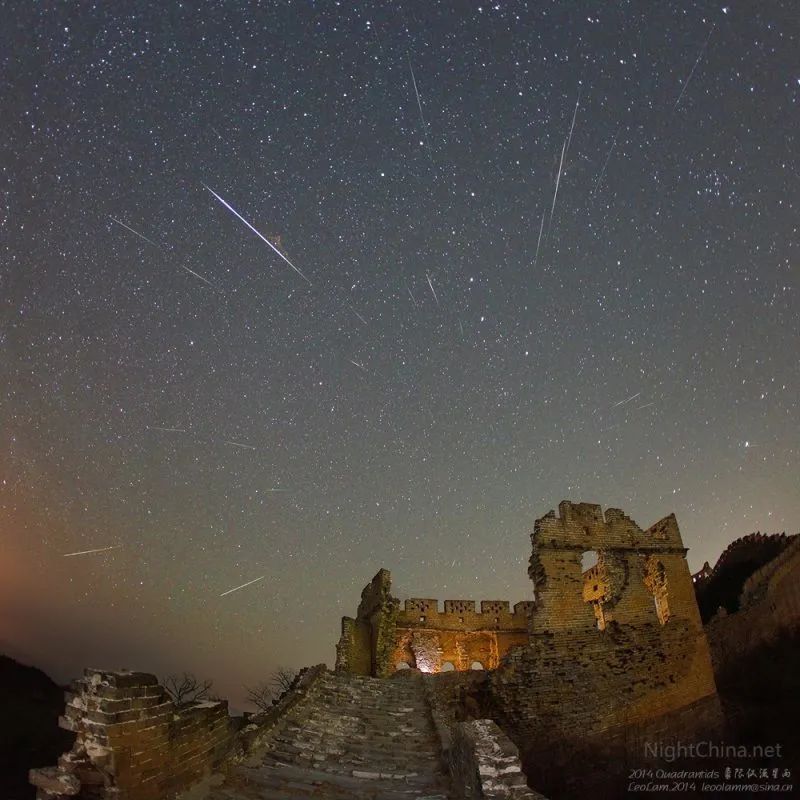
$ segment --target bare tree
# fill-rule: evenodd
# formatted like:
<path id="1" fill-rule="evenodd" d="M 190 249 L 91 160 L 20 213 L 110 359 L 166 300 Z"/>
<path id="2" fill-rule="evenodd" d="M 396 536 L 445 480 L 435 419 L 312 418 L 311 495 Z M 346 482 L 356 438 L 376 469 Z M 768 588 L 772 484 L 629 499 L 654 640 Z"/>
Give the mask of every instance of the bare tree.
<path id="1" fill-rule="evenodd" d="M 270 676 L 268 682 L 271 687 L 275 696 L 278 697 L 286 691 L 290 689 L 297 675 L 297 671 L 282 667 L 278 667 Z"/>
<path id="2" fill-rule="evenodd" d="M 166 678 L 163 685 L 167 693 L 176 705 L 183 705 L 194 702 L 211 699 L 210 691 L 214 682 L 210 680 L 201 681 L 192 673 L 185 672 L 180 676 L 172 674 Z"/>
<path id="3" fill-rule="evenodd" d="M 274 701 L 274 697 L 271 687 L 266 683 L 262 683 L 253 688 L 245 687 L 247 691 L 247 699 L 261 711 L 266 711 L 272 707 Z"/>
<path id="4" fill-rule="evenodd" d="M 296 671 L 283 667 L 279 667 L 271 673 L 267 680 L 252 688 L 246 687 L 248 700 L 260 710 L 265 711 L 272 707 L 284 692 L 290 689 L 297 675 Z"/>

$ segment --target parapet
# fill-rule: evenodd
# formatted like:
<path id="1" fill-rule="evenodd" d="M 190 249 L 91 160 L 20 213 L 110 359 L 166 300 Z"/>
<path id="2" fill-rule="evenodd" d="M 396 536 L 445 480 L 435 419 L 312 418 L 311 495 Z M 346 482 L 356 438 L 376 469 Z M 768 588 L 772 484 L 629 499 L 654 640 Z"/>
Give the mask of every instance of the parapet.
<path id="1" fill-rule="evenodd" d="M 403 609 L 398 612 L 396 624 L 398 628 L 429 628 L 443 630 L 466 631 L 493 630 L 526 631 L 529 614 L 535 605 L 534 601 L 521 601 L 515 604 L 512 611 L 508 600 L 480 600 L 480 611 L 476 610 L 476 602 L 472 600 L 444 600 L 444 611 L 439 611 L 439 603 L 437 599 L 410 598 L 405 600 Z"/>
<path id="2" fill-rule="evenodd" d="M 84 678 L 74 682 L 68 692 L 65 714 L 59 720 L 60 727 L 77 733 L 73 749 L 60 757 L 58 767 L 30 770 L 29 781 L 38 787 L 37 797 L 41 800 L 67 796 L 94 797 L 123 797 L 129 800 L 159 800 L 194 786 L 203 781 L 232 751 L 234 729 L 225 701 L 204 701 L 178 705 L 171 700 L 154 675 L 138 672 L 86 669 Z M 95 794 L 96 787 L 105 787 L 103 794 Z"/>
<path id="3" fill-rule="evenodd" d="M 532 537 L 536 546 L 543 548 L 569 549 L 586 551 L 593 550 L 633 550 L 648 551 L 685 552 L 675 517 L 672 513 L 645 530 L 618 508 L 607 508 L 604 515 L 601 505 L 563 501 L 558 505 L 558 515 L 553 511 L 536 520 Z"/>

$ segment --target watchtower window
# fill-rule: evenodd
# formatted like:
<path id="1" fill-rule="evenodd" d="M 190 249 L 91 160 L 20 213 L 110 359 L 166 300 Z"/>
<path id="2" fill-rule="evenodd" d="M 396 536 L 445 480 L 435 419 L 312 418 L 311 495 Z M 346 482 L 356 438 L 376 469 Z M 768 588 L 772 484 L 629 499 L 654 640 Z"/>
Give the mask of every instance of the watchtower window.
<path id="1" fill-rule="evenodd" d="M 455 671 L 455 667 L 452 662 L 443 662 L 441 669 L 442 672 Z"/>
<path id="2" fill-rule="evenodd" d="M 582 582 L 582 595 L 584 600 L 591 605 L 596 621 L 598 630 L 604 630 L 606 626 L 606 617 L 603 605 L 607 599 L 607 584 L 606 577 L 600 565 L 598 551 L 591 550 L 583 552 L 581 558 Z"/>
<path id="3" fill-rule="evenodd" d="M 668 601 L 668 590 L 666 570 L 662 562 L 654 557 L 647 559 L 646 565 L 644 582 L 649 591 L 651 592 L 654 598 L 654 605 L 659 622 L 663 625 L 667 623 L 671 616 Z"/>

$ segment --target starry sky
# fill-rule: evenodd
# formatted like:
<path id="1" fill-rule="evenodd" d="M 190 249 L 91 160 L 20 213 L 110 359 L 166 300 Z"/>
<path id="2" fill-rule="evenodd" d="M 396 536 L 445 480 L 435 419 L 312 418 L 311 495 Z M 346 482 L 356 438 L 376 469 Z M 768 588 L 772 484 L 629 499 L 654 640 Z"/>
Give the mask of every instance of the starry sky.
<path id="1" fill-rule="evenodd" d="M 123 3 L 28 3 L 17 6 L 0 29 L 2 133 L 0 148 L 0 649 L 67 679 L 87 665 L 195 672 L 240 707 L 245 690 L 277 665 L 332 664 L 341 615 L 354 613 L 361 589 L 381 566 L 391 569 L 399 597 L 529 599 L 526 569 L 533 521 L 566 498 L 623 508 L 644 527 L 675 511 L 694 570 L 748 531 L 795 533 L 800 527 L 800 349 L 798 257 L 800 26 L 795 2 L 641 2 L 155 3 Z"/>

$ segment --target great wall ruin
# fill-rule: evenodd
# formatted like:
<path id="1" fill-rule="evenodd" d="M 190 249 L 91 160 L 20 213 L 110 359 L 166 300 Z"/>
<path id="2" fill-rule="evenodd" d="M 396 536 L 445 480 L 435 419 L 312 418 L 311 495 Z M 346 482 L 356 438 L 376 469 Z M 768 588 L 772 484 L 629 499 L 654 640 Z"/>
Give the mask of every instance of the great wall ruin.
<path id="1" fill-rule="evenodd" d="M 273 708 L 242 721 L 229 717 L 225 701 L 175 706 L 152 674 L 91 670 L 71 687 L 61 725 L 76 733 L 75 745 L 52 768 L 30 770 L 38 800 L 63 800 L 68 797 L 125 800 L 159 800 L 178 797 L 215 800 L 311 798 L 356 799 L 536 798 L 581 796 L 594 785 L 584 779 L 577 791 L 564 776 L 576 772 L 567 765 L 579 758 L 585 771 L 634 758 L 641 767 L 641 743 L 646 737 L 679 738 L 685 742 L 720 735 L 724 725 L 712 661 L 730 657 L 730 646 L 742 647 L 740 614 L 754 616 L 769 634 L 800 618 L 798 578 L 800 538 L 796 538 L 746 583 L 741 613 L 715 618 L 705 635 L 677 522 L 672 514 L 644 530 L 620 510 L 567 501 L 535 522 L 529 568 L 534 600 L 510 602 L 455 600 L 407 599 L 403 604 L 391 595 L 391 574 L 382 568 L 364 590 L 355 616 L 343 618 L 334 672 L 321 665 L 304 670 Z M 582 557 L 589 551 L 597 554 L 597 564 L 583 570 Z"/>

